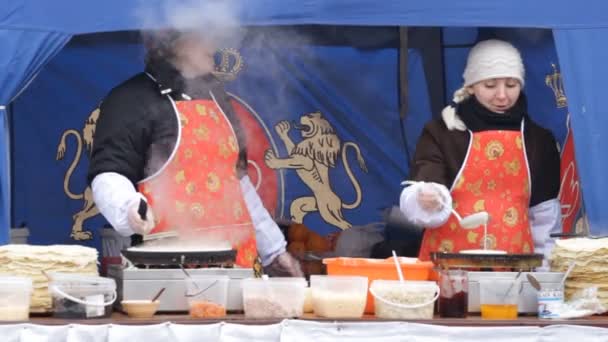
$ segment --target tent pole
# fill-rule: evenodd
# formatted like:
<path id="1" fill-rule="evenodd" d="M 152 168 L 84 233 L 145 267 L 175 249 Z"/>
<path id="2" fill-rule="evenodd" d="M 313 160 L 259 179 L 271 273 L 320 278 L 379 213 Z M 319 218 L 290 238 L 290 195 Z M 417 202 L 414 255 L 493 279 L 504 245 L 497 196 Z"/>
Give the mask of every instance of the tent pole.
<path id="1" fill-rule="evenodd" d="M 401 128 L 401 135 L 402 137 L 406 155 L 406 159 L 409 165 L 411 162 L 406 132 L 406 128 L 404 124 L 408 109 L 409 94 L 408 87 L 408 28 L 402 25 L 399 29 L 399 113 L 400 115 L 399 120 Z"/>

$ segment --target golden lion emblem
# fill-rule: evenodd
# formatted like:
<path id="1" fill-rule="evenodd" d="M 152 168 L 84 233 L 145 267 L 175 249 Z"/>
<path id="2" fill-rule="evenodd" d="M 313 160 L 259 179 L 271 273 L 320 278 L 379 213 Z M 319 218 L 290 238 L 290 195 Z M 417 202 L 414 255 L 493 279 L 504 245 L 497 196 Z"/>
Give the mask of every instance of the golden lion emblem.
<path id="1" fill-rule="evenodd" d="M 63 184 L 65 194 L 70 198 L 76 200 L 84 200 L 83 207 L 81 210 L 72 216 L 73 222 L 70 237 L 76 240 L 90 240 L 93 236 L 92 232 L 83 229 L 83 225 L 84 221 L 99 214 L 99 211 L 95 205 L 91 188 L 87 186 L 83 193 L 76 194 L 71 191 L 69 185 L 71 177 L 81 158 L 83 151 L 83 146 L 90 153 L 91 153 L 96 125 L 99 115 L 99 109 L 95 109 L 89 116 L 86 121 L 81 135 L 77 130 L 73 129 L 66 130 L 62 135 L 57 150 L 56 160 L 62 160 L 65 156 L 67 146 L 66 141 L 68 136 L 72 135 L 76 138 L 77 144 L 77 149 L 74 157 L 65 175 Z"/>
<path id="2" fill-rule="evenodd" d="M 342 209 L 353 209 L 360 205 L 362 198 L 361 188 L 350 167 L 347 158 L 347 148 L 351 147 L 355 150 L 359 166 L 366 173 L 367 169 L 358 146 L 351 142 L 346 142 L 341 148 L 341 143 L 333 128 L 320 112 L 313 112 L 302 116 L 299 123 L 295 128 L 300 130 L 303 140 L 296 145 L 288 135 L 292 125 L 287 121 L 281 121 L 275 126 L 275 130 L 284 144 L 289 154 L 286 158 L 279 158 L 273 150 L 267 150 L 265 154 L 265 164 L 272 169 L 294 169 L 300 178 L 313 191 L 313 196 L 306 196 L 295 199 L 290 206 L 291 219 L 297 223 L 303 223 L 304 216 L 311 212 L 318 211 L 326 222 L 344 230 L 352 226 L 343 216 Z M 340 153 L 347 173 L 355 189 L 357 199 L 351 204 L 344 204 L 341 199 L 331 188 L 329 177 L 329 169 L 334 168 Z"/>

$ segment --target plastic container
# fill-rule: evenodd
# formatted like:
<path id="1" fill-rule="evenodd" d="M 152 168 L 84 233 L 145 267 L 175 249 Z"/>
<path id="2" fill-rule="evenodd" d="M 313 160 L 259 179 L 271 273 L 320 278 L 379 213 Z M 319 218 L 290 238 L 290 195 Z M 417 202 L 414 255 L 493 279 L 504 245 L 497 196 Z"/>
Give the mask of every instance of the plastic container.
<path id="1" fill-rule="evenodd" d="M 370 293 L 375 297 L 375 314 L 378 318 L 397 319 L 433 319 L 434 303 L 439 296 L 440 292 L 439 286 L 435 282 L 427 281 L 405 281 L 402 283 L 398 280 L 374 280 L 370 287 Z"/>
<path id="2" fill-rule="evenodd" d="M 306 293 L 307 281 L 303 278 L 249 278 L 242 281 L 244 314 L 248 318 L 289 318 L 302 316 L 303 312 Z"/>
<path id="3" fill-rule="evenodd" d="M 542 288 L 538 293 L 537 297 L 538 307 L 538 317 L 542 319 L 557 318 L 559 317 L 559 308 L 563 305 L 564 301 L 564 295 L 563 288 Z"/>
<path id="4" fill-rule="evenodd" d="M 480 288 L 480 306 L 482 319 L 517 319 L 518 315 L 518 304 L 521 287 L 521 283 L 520 279 L 506 278 L 483 278 L 479 280 Z"/>
<path id="5" fill-rule="evenodd" d="M 77 274 L 61 273 L 52 273 L 50 276 L 49 290 L 52 296 L 53 302 L 53 317 L 74 319 L 85 318 L 94 318 L 109 317 L 112 312 L 112 305 L 115 301 L 117 297 L 115 279 L 93 276 L 89 276 Z"/>
<path id="6" fill-rule="evenodd" d="M 441 295 L 439 297 L 439 317 L 462 318 L 467 317 L 468 307 L 468 282 L 467 271 L 458 269 L 451 270 L 439 270 L 439 283 Z"/>
<path id="7" fill-rule="evenodd" d="M 314 311 L 312 297 L 312 290 L 310 287 L 306 287 L 305 292 L 305 298 L 303 306 L 303 312 L 306 313 L 313 313 Z"/>
<path id="8" fill-rule="evenodd" d="M 312 293 L 313 307 L 315 315 L 328 318 L 358 318 L 362 317 L 366 306 L 368 289 L 368 278 L 360 276 L 326 276 L 314 275 L 310 277 Z"/>
<path id="9" fill-rule="evenodd" d="M 346 275 L 363 276 L 369 278 L 369 284 L 374 280 L 399 280 L 393 257 L 385 259 L 353 258 L 329 258 L 322 260 L 327 267 L 327 275 Z M 428 280 L 433 266 L 433 262 L 424 262 L 414 258 L 399 257 L 399 261 L 405 280 Z M 367 304 L 364 312 L 371 314 L 374 313 L 374 299 L 372 295 L 368 293 Z"/>
<path id="10" fill-rule="evenodd" d="M 0 321 L 23 321 L 29 319 L 30 300 L 32 291 L 32 281 L 30 278 L 22 277 L 0 276 Z"/>
<path id="11" fill-rule="evenodd" d="M 186 283 L 186 295 L 189 307 L 190 316 L 197 318 L 220 318 L 226 316 L 226 312 L 228 293 L 229 276 L 225 275 L 194 275 L 185 279 Z"/>

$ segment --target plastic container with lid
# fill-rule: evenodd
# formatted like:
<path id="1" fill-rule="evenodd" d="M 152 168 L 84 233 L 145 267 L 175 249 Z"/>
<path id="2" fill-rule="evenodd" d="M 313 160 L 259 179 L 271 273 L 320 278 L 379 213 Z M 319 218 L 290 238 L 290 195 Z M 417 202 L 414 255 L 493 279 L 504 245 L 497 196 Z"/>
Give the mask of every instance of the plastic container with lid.
<path id="1" fill-rule="evenodd" d="M 312 293 L 313 308 L 315 315 L 328 318 L 359 318 L 363 316 L 367 300 L 368 284 L 368 278 L 361 276 L 326 276 L 314 275 L 310 277 Z"/>
<path id="2" fill-rule="evenodd" d="M 304 307 L 306 293 L 307 283 L 304 278 L 249 278 L 242 281 L 244 313 L 247 318 L 290 318 L 302 316 Z"/>
<path id="3" fill-rule="evenodd" d="M 228 298 L 228 287 L 230 279 L 228 275 L 194 275 L 185 279 L 186 283 L 186 295 L 189 306 L 189 310 L 190 316 L 197 318 L 218 318 L 225 317 Z"/>
<path id="4" fill-rule="evenodd" d="M 115 279 L 96 276 L 91 276 L 79 274 L 63 273 L 53 273 L 48 276 L 50 276 L 49 291 L 51 294 L 53 302 L 53 317 L 76 319 L 81 318 L 100 318 L 109 317 L 112 312 L 112 305 L 115 301 L 117 297 Z"/>
<path id="5" fill-rule="evenodd" d="M 0 276 L 0 321 L 21 321 L 29 319 L 30 300 L 32 291 L 32 279 L 25 277 Z"/>
<path id="6" fill-rule="evenodd" d="M 385 259 L 357 258 L 329 258 L 323 259 L 323 263 L 327 266 L 327 275 L 342 275 L 363 276 L 369 278 L 369 284 L 375 280 L 399 280 L 393 257 Z M 415 258 L 398 257 L 403 275 L 406 280 L 428 280 L 433 266 L 432 262 L 421 261 Z M 374 298 L 369 292 L 365 312 L 370 314 L 374 313 Z"/>
<path id="7" fill-rule="evenodd" d="M 405 281 L 402 283 L 397 280 L 374 280 L 370 288 L 370 292 L 375 298 L 375 313 L 378 318 L 399 319 L 433 319 L 434 303 L 439 296 L 440 292 L 439 286 L 435 282 L 429 281 Z"/>

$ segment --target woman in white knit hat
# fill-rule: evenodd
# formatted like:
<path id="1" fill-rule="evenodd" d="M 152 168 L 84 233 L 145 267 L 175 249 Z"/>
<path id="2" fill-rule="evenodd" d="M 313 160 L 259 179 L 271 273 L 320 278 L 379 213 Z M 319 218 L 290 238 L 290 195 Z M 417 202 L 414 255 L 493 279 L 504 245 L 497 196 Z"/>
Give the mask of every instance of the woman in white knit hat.
<path id="1" fill-rule="evenodd" d="M 522 91 L 525 83 L 524 68 L 519 51 L 509 43 L 498 40 L 486 40 L 475 45 L 469 54 L 464 75 L 464 85 L 454 93 L 453 103 L 442 111 L 442 116 L 426 124 L 418 143 L 411 171 L 410 185 L 403 190 L 400 200 L 401 210 L 410 221 L 426 228 L 420 250 L 420 259 L 429 260 L 431 251 L 455 252 L 485 248 L 513 253 L 539 253 L 548 255 L 553 245 L 550 233 L 561 231 L 561 211 L 558 199 L 560 159 L 555 140 L 550 132 L 534 123 L 527 114 L 526 98 Z M 488 232 L 484 239 L 483 224 L 474 229 L 464 229 L 452 211 L 452 207 L 462 217 L 483 211 L 489 213 Z"/>

